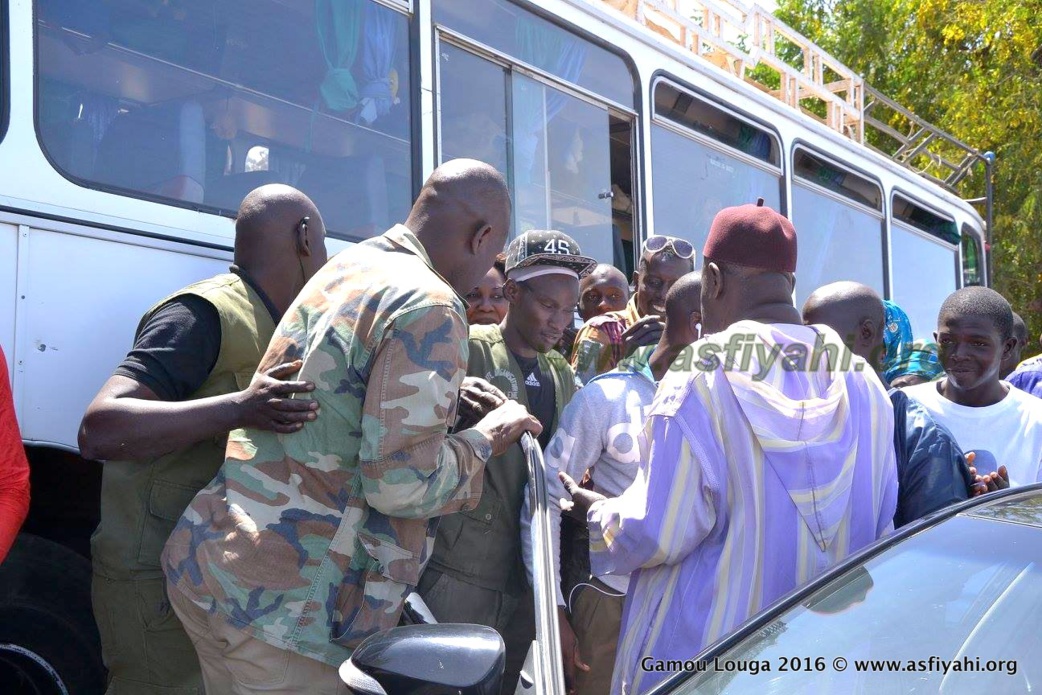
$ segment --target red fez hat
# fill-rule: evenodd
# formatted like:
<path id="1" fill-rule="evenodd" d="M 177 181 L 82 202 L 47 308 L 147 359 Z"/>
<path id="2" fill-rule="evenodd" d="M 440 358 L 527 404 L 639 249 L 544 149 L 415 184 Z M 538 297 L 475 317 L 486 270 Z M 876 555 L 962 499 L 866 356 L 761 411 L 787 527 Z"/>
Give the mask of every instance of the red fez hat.
<path id="1" fill-rule="evenodd" d="M 757 203 L 725 208 L 718 213 L 713 221 L 703 251 L 703 257 L 708 260 L 778 272 L 795 272 L 797 259 L 797 244 L 795 228 L 787 218 L 770 208 L 763 205 L 764 201 L 761 197 Z"/>

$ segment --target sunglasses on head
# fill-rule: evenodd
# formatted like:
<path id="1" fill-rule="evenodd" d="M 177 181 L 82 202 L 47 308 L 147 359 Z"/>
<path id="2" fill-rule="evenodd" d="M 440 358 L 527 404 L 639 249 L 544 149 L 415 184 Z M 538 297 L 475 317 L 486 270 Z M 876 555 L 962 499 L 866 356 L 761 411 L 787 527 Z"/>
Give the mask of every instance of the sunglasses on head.
<path id="1" fill-rule="evenodd" d="M 692 244 L 685 240 L 675 237 L 663 235 L 657 235 L 648 238 L 644 243 L 642 253 L 647 253 L 656 254 L 666 249 L 667 247 L 672 249 L 673 253 L 680 258 L 685 259 L 693 258 L 695 252 Z"/>

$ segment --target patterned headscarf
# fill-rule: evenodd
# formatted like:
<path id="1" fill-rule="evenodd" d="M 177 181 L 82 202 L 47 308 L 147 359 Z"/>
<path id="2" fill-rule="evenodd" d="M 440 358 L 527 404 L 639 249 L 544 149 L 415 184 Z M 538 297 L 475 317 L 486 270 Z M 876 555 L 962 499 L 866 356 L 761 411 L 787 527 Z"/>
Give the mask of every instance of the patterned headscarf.
<path id="1" fill-rule="evenodd" d="M 944 374 L 944 369 L 939 360 L 936 343 L 932 341 L 917 341 L 906 354 L 906 357 L 895 376 L 914 375 L 922 377 L 929 381 L 936 379 Z"/>
<path id="2" fill-rule="evenodd" d="M 908 316 L 899 306 L 888 300 L 883 300 L 885 308 L 884 341 L 886 352 L 884 367 L 884 378 L 889 382 L 904 373 L 902 369 L 913 340 L 911 325 Z"/>

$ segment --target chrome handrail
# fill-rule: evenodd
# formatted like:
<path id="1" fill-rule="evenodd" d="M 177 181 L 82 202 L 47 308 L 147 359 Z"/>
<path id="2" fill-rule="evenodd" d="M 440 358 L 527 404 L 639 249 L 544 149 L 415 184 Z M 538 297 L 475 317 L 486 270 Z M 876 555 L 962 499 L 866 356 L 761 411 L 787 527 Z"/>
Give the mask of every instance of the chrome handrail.
<path id="1" fill-rule="evenodd" d="M 532 512 L 531 534 L 533 587 L 536 623 L 536 640 L 533 645 L 534 655 L 534 674 L 537 691 L 542 695 L 565 695 L 564 671 L 560 642 L 554 568 L 545 463 L 541 449 L 536 439 L 527 431 L 521 438 L 520 443 L 525 453 L 529 477 L 529 500 Z M 549 674 L 548 682 L 539 682 L 539 674 Z"/>

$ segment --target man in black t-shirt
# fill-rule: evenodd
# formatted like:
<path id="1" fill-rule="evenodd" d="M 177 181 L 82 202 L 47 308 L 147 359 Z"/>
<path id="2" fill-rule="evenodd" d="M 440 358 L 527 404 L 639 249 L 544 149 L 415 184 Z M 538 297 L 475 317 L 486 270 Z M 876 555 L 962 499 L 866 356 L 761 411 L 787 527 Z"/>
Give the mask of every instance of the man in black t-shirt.
<path id="1" fill-rule="evenodd" d="M 192 645 L 167 600 L 159 555 L 178 518 L 196 493 L 214 477 L 224 459 L 228 431 L 246 426 L 290 433 L 317 416 L 316 402 L 291 396 L 311 390 L 309 382 L 285 381 L 299 369 L 299 362 L 282 365 L 262 375 L 253 376 L 279 320 L 305 282 L 325 263 L 324 229 L 320 215 L 309 198 L 289 186 L 274 185 L 257 188 L 243 200 L 236 222 L 235 263 L 230 272 L 181 289 L 149 310 L 139 324 L 133 348 L 88 407 L 78 435 L 83 457 L 104 461 L 100 525 L 92 538 L 93 602 L 109 678 L 108 693 L 203 693 L 198 660 Z"/>

